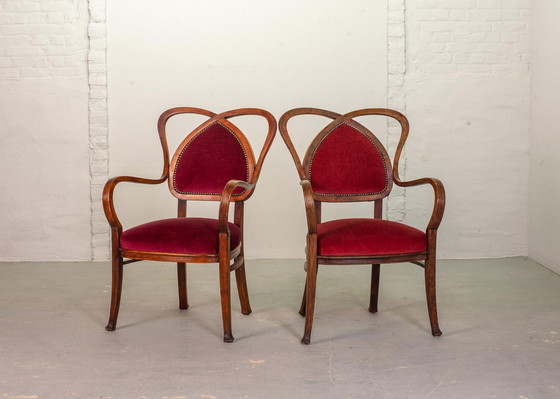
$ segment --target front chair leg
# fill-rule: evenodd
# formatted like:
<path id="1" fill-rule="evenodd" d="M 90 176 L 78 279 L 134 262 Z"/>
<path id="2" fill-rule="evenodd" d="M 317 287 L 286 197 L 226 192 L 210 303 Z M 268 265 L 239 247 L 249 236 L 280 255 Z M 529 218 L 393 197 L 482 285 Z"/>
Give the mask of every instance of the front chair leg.
<path id="1" fill-rule="evenodd" d="M 368 311 L 375 314 L 378 310 L 379 283 L 380 277 L 380 264 L 372 264 L 371 275 L 370 299 Z"/>
<path id="2" fill-rule="evenodd" d="M 222 314 L 224 337 L 224 342 L 233 342 L 234 338 L 232 334 L 231 313 L 230 286 L 230 277 L 229 264 L 226 264 L 224 268 L 220 263 L 220 292 L 221 300 Z"/>
<path id="3" fill-rule="evenodd" d="M 427 302 L 428 310 L 432 333 L 433 336 L 441 336 L 442 334 L 438 324 L 438 320 L 436 300 L 436 271 L 435 273 L 436 262 L 435 257 L 430 255 L 427 260 L 425 264 L 425 282 Z"/>
<path id="4" fill-rule="evenodd" d="M 109 320 L 107 326 L 105 327 L 107 331 L 114 331 L 116 327 L 120 304 L 122 288 L 123 272 L 123 259 L 121 256 L 114 253 L 112 257 L 112 279 L 111 300 Z"/>
<path id="5" fill-rule="evenodd" d="M 222 314 L 224 337 L 224 342 L 233 342 L 234 338 L 232 334 L 231 313 L 230 271 L 229 252 L 229 246 L 228 244 L 229 238 L 227 234 L 220 234 L 219 237 L 220 244 L 219 267 L 219 275 L 220 291 Z"/>
<path id="6" fill-rule="evenodd" d="M 245 269 L 245 262 L 243 261 L 242 265 L 238 268 L 235 271 L 237 285 L 240 302 L 241 306 L 241 310 L 244 315 L 249 315 L 252 311 L 250 304 L 247 285 Z"/>
<path id="7" fill-rule="evenodd" d="M 177 262 L 177 267 L 178 285 L 179 303 L 179 309 L 186 310 L 189 306 L 188 302 L 187 289 L 187 278 L 186 263 Z"/>
<path id="8" fill-rule="evenodd" d="M 306 285 L 306 297 L 305 320 L 305 326 L 304 333 L 303 337 L 301 341 L 302 344 L 309 344 L 313 322 L 316 289 L 317 271 L 317 262 L 310 262 L 307 274 Z"/>
<path id="9" fill-rule="evenodd" d="M 316 238 L 314 239 L 309 239 L 308 249 L 309 247 L 307 269 L 306 288 L 305 292 L 306 294 L 305 323 L 304 334 L 301 341 L 302 344 L 309 344 L 313 322 L 315 302 L 316 288 L 318 263 L 316 253 Z"/>

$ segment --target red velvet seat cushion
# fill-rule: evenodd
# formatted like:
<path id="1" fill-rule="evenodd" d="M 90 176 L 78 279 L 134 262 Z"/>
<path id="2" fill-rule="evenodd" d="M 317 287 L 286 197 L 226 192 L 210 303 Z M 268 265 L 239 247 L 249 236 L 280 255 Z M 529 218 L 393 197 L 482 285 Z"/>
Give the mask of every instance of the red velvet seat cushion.
<path id="1" fill-rule="evenodd" d="M 121 236 L 120 244 L 123 249 L 153 252 L 184 254 L 218 254 L 218 238 L 219 228 L 217 219 L 199 218 L 190 218 L 179 218 L 167 219 L 151 222 L 134 227 L 123 232 Z M 240 228 L 233 223 L 229 223 L 230 235 L 230 248 L 234 249 L 239 245 L 241 236 Z"/>
<path id="2" fill-rule="evenodd" d="M 418 229 L 399 223 L 385 220 L 359 218 L 355 219 L 342 219 L 321 223 L 317 225 L 318 247 L 318 254 L 325 256 L 346 256 L 381 255 L 422 252 L 426 250 L 427 244 L 426 234 Z"/>

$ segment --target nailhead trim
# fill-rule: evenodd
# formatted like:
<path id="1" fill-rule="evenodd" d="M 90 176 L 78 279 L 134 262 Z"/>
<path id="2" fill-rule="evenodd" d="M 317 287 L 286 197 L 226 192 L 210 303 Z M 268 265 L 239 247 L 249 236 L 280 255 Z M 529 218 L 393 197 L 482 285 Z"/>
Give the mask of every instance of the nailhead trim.
<path id="1" fill-rule="evenodd" d="M 220 125 L 232 134 L 238 142 L 243 152 L 246 164 L 247 174 L 247 181 L 249 181 L 249 164 L 247 154 L 245 148 L 240 140 L 237 136 L 231 129 L 219 122 L 215 122 L 202 130 L 196 134 L 182 150 L 179 156 L 175 165 L 174 172 L 176 171 L 184 152 L 187 148 L 199 135 L 203 133 L 208 129 L 216 124 Z M 222 193 L 210 193 L 206 192 L 202 193 L 198 192 L 187 192 L 179 191 L 176 186 L 175 177 L 175 173 L 173 175 L 173 187 L 176 192 L 180 194 L 193 195 L 219 195 Z M 241 195 L 245 193 L 246 189 L 239 193 L 233 194 L 233 196 L 237 196 Z"/>
<path id="2" fill-rule="evenodd" d="M 350 125 L 344 122 L 341 122 L 331 129 L 321 140 L 315 149 L 311 158 L 308 169 L 310 182 L 312 183 L 311 171 L 316 152 L 319 148 L 324 140 L 335 130 L 339 127 L 344 124 L 353 129 L 356 130 L 365 136 L 373 145 L 381 156 L 383 162 L 383 166 L 385 173 L 385 184 L 384 188 L 380 191 L 376 192 L 364 193 L 339 193 L 335 194 L 313 193 L 319 196 L 337 196 L 341 197 L 346 196 L 365 196 L 379 194 L 383 192 L 387 189 L 388 185 L 388 176 L 385 156 L 374 141 L 365 133 L 358 128 Z"/>

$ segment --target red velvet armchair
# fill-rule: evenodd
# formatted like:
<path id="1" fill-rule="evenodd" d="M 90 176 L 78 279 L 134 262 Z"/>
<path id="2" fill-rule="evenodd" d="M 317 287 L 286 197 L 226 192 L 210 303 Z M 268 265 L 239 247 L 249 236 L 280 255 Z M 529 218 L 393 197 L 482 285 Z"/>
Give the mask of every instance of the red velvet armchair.
<path id="1" fill-rule="evenodd" d="M 235 271 L 242 313 L 251 314 L 245 274 L 243 230 L 244 202 L 253 194 L 263 162 L 273 140 L 276 130 L 276 121 L 269 112 L 254 108 L 238 109 L 218 114 L 198 108 L 181 107 L 166 110 L 158 119 L 158 130 L 164 157 L 163 173 L 159 179 L 151 179 L 123 176 L 110 179 L 104 187 L 103 198 L 104 211 L 111 227 L 112 241 L 112 289 L 109 321 L 105 329 L 110 331 L 115 330 L 119 310 L 123 277 L 123 265 L 143 260 L 177 262 L 179 302 L 179 309 L 188 309 L 186 273 L 186 263 L 219 263 L 219 275 L 224 341 L 232 343 L 230 283 L 230 272 Z M 114 190 L 119 183 L 161 184 L 167 181 L 172 195 L 178 199 L 177 218 L 152 221 L 124 231 L 116 213 L 113 200 Z M 170 160 L 166 134 L 166 124 L 171 117 L 180 114 L 198 114 L 206 116 L 207 120 L 190 133 L 181 143 Z M 228 119 L 243 115 L 253 115 L 264 117 L 268 123 L 268 132 L 256 164 L 251 146 L 244 134 Z M 218 218 L 187 217 L 187 200 L 220 201 Z M 233 222 L 228 222 L 230 203 L 235 203 Z"/>
<path id="2" fill-rule="evenodd" d="M 305 319 L 305 328 L 301 343 L 309 345 L 313 321 L 318 265 L 372 264 L 369 312 L 377 313 L 380 271 L 380 263 L 411 262 L 424 268 L 426 296 L 431 329 L 434 336 L 442 335 L 438 323 L 436 303 L 436 240 L 437 230 L 443 216 L 445 203 L 445 192 L 442 183 L 438 179 L 426 178 L 402 182 L 399 176 L 399 161 L 409 130 L 409 123 L 405 116 L 396 111 L 387 109 L 362 109 L 344 115 L 316 108 L 298 108 L 286 112 L 279 121 L 279 130 L 294 160 L 302 185 L 308 225 L 305 268 L 307 272 L 306 283 L 300 313 Z M 382 201 L 391 191 L 393 184 L 406 187 L 428 184 L 432 186 L 435 197 L 433 211 L 426 230 L 422 231 L 407 225 L 382 219 Z M 314 139 L 307 150 L 302 164 L 288 132 L 287 124 L 290 119 L 300 115 L 320 115 L 332 120 Z M 401 127 L 401 136 L 396 150 L 393 167 L 385 149 L 376 136 L 353 118 L 366 115 L 381 115 L 397 120 Z M 351 218 L 321 222 L 321 203 L 326 202 L 354 202 L 359 201 L 374 201 L 373 218 Z"/>

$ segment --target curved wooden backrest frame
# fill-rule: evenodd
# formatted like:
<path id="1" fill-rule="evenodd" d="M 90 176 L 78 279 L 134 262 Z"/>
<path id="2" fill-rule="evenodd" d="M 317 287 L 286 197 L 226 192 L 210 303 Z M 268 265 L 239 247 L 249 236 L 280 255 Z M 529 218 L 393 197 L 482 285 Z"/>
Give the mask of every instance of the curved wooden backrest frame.
<path id="1" fill-rule="evenodd" d="M 376 137 L 366 128 L 353 119 L 360 116 L 373 115 L 380 115 L 389 117 L 398 121 L 401 126 L 401 134 L 394 158 L 394 164 L 392 167 L 388 155 L 385 159 L 387 170 L 392 169 L 392 173 L 388 173 L 388 179 L 386 187 L 383 191 L 368 195 L 361 194 L 357 195 L 322 195 L 312 192 L 313 197 L 316 201 L 327 202 L 339 202 L 370 201 L 382 199 L 390 193 L 393 181 L 400 183 L 398 171 L 398 165 L 405 142 L 408 136 L 409 128 L 408 121 L 404 115 L 394 110 L 379 108 L 372 108 L 357 110 L 343 115 L 330 111 L 314 108 L 297 108 L 286 112 L 280 119 L 279 124 L 279 130 L 291 154 L 297 169 L 301 180 L 310 180 L 310 162 L 309 156 L 316 150 L 325 136 L 337 126 L 344 123 L 358 130 L 369 138 L 375 138 L 375 143 L 382 148 L 381 153 L 386 154 L 385 149 Z M 287 125 L 289 120 L 294 117 L 302 115 L 317 115 L 326 117 L 334 120 L 317 134 L 309 146 L 305 156 L 303 165 L 289 135 Z"/>
<path id="2" fill-rule="evenodd" d="M 276 130 L 276 121 L 272 114 L 264 110 L 255 108 L 245 108 L 233 110 L 218 114 L 203 109 L 190 107 L 178 107 L 164 111 L 158 121 L 158 130 L 163 153 L 164 162 L 162 175 L 162 179 L 168 179 L 170 191 L 176 198 L 183 200 L 206 200 L 217 201 L 221 199 L 222 193 L 181 193 L 176 190 L 173 183 L 174 167 L 182 150 L 199 134 L 209 127 L 217 123 L 221 124 L 234 135 L 243 149 L 246 156 L 247 166 L 247 182 L 254 185 L 258 179 L 263 162 L 273 140 Z M 167 120 L 176 115 L 189 113 L 208 116 L 210 118 L 194 130 L 182 141 L 172 159 L 170 159 L 166 133 Z M 268 123 L 268 132 L 256 164 L 252 148 L 244 134 L 227 119 L 244 115 L 252 115 L 264 117 Z M 231 202 L 244 201 L 252 195 L 254 188 L 248 188 L 239 193 L 232 195 Z"/>

